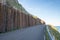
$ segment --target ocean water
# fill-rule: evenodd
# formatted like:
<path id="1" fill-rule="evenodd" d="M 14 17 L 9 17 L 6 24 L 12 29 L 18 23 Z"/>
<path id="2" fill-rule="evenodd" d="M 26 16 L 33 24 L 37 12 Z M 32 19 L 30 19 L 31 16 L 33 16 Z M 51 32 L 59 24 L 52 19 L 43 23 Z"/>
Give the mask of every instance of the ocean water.
<path id="1" fill-rule="evenodd" d="M 55 26 L 59 32 L 60 32 L 60 26 Z"/>

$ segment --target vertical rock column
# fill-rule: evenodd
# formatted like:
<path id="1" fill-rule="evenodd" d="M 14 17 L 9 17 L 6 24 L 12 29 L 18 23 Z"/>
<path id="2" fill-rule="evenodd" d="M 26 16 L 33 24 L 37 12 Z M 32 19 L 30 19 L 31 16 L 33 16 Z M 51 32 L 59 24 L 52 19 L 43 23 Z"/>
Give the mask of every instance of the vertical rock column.
<path id="1" fill-rule="evenodd" d="M 15 21 L 14 26 L 15 24 L 14 29 L 17 29 L 17 11 L 18 10 L 14 9 L 14 17 Z"/>
<path id="2" fill-rule="evenodd" d="M 5 32 L 5 29 L 4 18 L 5 7 L 3 7 L 3 6 L 0 2 L 0 32 Z"/>
<path id="3" fill-rule="evenodd" d="M 36 25 L 36 19 L 35 18 L 31 19 L 33 20 L 33 25 Z"/>
<path id="4" fill-rule="evenodd" d="M 29 22 L 29 26 L 32 26 L 32 16 L 29 15 L 29 20 L 28 18 Z"/>
<path id="5" fill-rule="evenodd" d="M 23 15 L 23 27 L 26 27 L 26 14 L 22 13 Z"/>
<path id="6" fill-rule="evenodd" d="M 17 11 L 17 27 L 19 30 L 20 26 L 20 13 L 18 9 Z"/>
<path id="7" fill-rule="evenodd" d="M 5 4 L 6 4 L 6 0 L 0 0 L 0 3 Z"/>
<path id="8" fill-rule="evenodd" d="M 28 21 L 29 18 L 27 14 L 26 15 L 26 25 L 28 28 L 29 24 L 29 19 Z"/>
<path id="9" fill-rule="evenodd" d="M 5 16 L 9 17 L 7 19 L 8 24 L 7 22 L 7 31 L 9 31 L 13 30 L 13 15 L 12 8 L 10 7 L 6 7 L 8 8 L 7 11 L 8 15 Z"/>
<path id="10" fill-rule="evenodd" d="M 38 18 L 36 18 L 36 25 L 39 25 L 40 23 L 40 19 Z"/>
<path id="11" fill-rule="evenodd" d="M 20 26 L 22 29 L 23 25 L 23 15 L 21 11 L 20 12 Z"/>
<path id="12" fill-rule="evenodd" d="M 14 10 L 11 6 L 11 30 L 15 29 L 14 28 L 14 19 L 15 21 L 14 16 Z"/>

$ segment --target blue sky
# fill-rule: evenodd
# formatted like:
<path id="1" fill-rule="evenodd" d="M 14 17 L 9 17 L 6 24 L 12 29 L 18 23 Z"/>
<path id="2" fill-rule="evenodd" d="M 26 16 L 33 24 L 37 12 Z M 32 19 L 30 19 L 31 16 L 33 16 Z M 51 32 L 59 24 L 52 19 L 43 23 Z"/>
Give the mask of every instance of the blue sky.
<path id="1" fill-rule="evenodd" d="M 22 5 L 27 11 L 33 15 L 37 16 L 38 17 L 46 22 L 46 24 L 51 24 L 56 26 L 60 26 L 60 0 L 19 0 L 19 3 L 22 4 Z"/>

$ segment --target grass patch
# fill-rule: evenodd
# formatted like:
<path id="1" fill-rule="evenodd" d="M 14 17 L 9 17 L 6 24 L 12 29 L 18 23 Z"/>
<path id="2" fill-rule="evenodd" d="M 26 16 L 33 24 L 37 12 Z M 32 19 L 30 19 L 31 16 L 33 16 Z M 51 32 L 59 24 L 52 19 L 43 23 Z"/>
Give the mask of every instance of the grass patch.
<path id="1" fill-rule="evenodd" d="M 49 27 L 50 33 L 54 35 L 55 36 L 55 40 L 60 40 L 60 34 L 57 30 L 53 29 L 50 25 Z M 53 27 L 54 27 L 54 26 L 53 25 Z"/>
<path id="2" fill-rule="evenodd" d="M 7 5 L 17 8 L 19 10 L 20 10 L 25 13 L 28 13 L 23 6 L 14 0 L 7 0 L 6 3 L 7 1 Z"/>

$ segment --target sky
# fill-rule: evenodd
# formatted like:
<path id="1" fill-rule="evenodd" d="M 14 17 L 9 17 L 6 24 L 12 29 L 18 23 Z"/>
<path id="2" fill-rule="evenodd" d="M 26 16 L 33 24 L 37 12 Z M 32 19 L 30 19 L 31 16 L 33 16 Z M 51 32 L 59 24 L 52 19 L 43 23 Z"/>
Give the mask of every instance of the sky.
<path id="1" fill-rule="evenodd" d="M 60 0 L 18 0 L 21 5 L 22 3 L 22 5 L 30 14 L 34 15 L 43 20 L 47 23 L 45 24 L 51 24 L 55 26 L 60 26 Z"/>

